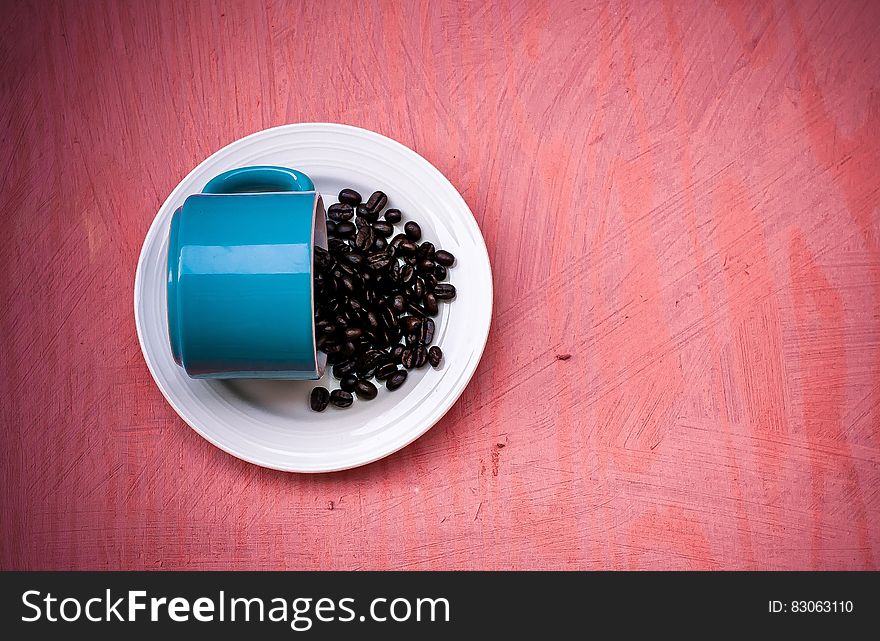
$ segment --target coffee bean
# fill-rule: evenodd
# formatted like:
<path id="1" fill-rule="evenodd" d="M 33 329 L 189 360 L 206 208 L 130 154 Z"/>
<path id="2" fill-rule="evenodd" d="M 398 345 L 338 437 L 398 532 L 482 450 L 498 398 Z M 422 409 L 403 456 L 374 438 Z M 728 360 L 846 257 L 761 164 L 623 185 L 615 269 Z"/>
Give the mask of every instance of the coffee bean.
<path id="1" fill-rule="evenodd" d="M 393 308 L 389 306 L 383 306 L 381 313 L 381 319 L 386 329 L 396 328 L 398 325 L 397 315 Z"/>
<path id="2" fill-rule="evenodd" d="M 363 255 L 355 253 L 347 253 L 342 257 L 341 261 L 346 264 L 355 269 L 360 269 L 364 264 L 366 260 Z"/>
<path id="3" fill-rule="evenodd" d="M 386 194 L 381 191 L 375 191 L 366 202 L 366 206 L 369 211 L 377 213 L 384 209 L 388 201 Z"/>
<path id="4" fill-rule="evenodd" d="M 420 368 L 424 366 L 427 362 L 427 349 L 422 343 L 413 348 L 413 359 L 415 368 Z"/>
<path id="5" fill-rule="evenodd" d="M 347 360 L 336 364 L 332 369 L 332 373 L 335 378 L 340 379 L 354 372 L 356 367 L 356 362 L 353 360 Z"/>
<path id="6" fill-rule="evenodd" d="M 355 343 L 351 341 L 346 341 L 342 346 L 340 353 L 346 356 L 353 356 L 357 350 Z"/>
<path id="7" fill-rule="evenodd" d="M 386 380 L 386 387 L 389 391 L 393 391 L 399 388 L 403 385 L 406 380 L 407 376 L 407 372 L 404 370 L 399 370 L 395 373 Z"/>
<path id="8" fill-rule="evenodd" d="M 356 229 L 354 224 L 350 222 L 339 222 L 336 226 L 336 235 L 341 238 L 346 238 L 350 237 L 354 234 Z"/>
<path id="9" fill-rule="evenodd" d="M 400 275 L 400 279 L 402 284 L 408 284 L 414 279 L 415 275 L 415 271 L 412 266 L 406 265 L 401 268 Z"/>
<path id="10" fill-rule="evenodd" d="M 357 233 L 354 244 L 357 249 L 364 250 L 368 249 L 373 243 L 375 236 L 371 226 L 365 226 L 360 228 Z"/>
<path id="11" fill-rule="evenodd" d="M 420 226 L 417 222 L 413 221 L 409 221 L 404 225 L 404 230 L 408 239 L 412 241 L 416 241 L 420 240 L 422 234 Z"/>
<path id="12" fill-rule="evenodd" d="M 433 368 L 437 368 L 442 360 L 443 354 L 441 348 L 437 346 L 432 346 L 428 351 L 428 360 Z"/>
<path id="13" fill-rule="evenodd" d="M 439 313 L 439 309 L 436 296 L 432 293 L 427 293 L 424 297 L 422 301 L 423 306 L 425 313 L 429 316 L 435 316 Z M 437 286 L 439 287 L 439 283 Z"/>
<path id="14" fill-rule="evenodd" d="M 399 363 L 405 348 L 403 345 L 397 344 L 392 348 L 390 355 L 391 361 L 394 363 Z"/>
<path id="15" fill-rule="evenodd" d="M 379 318 L 373 311 L 368 311 L 366 317 L 366 322 L 370 328 L 375 330 L 379 328 Z"/>
<path id="16" fill-rule="evenodd" d="M 421 323 L 420 332 L 420 341 L 426 345 L 430 345 L 433 340 L 435 329 L 435 323 L 432 318 L 427 318 Z"/>
<path id="17" fill-rule="evenodd" d="M 411 255 L 415 253 L 418 247 L 410 240 L 405 238 L 398 243 L 397 247 L 397 251 L 398 255 Z"/>
<path id="18" fill-rule="evenodd" d="M 340 389 L 338 389 L 331 392 L 329 398 L 329 402 L 335 406 L 341 408 L 345 408 L 351 406 L 353 402 L 353 398 L 351 393 Z"/>
<path id="19" fill-rule="evenodd" d="M 393 259 L 391 255 L 387 252 L 373 252 L 368 255 L 367 260 L 370 269 L 376 271 L 383 270 L 388 267 Z"/>
<path id="20" fill-rule="evenodd" d="M 374 384 L 364 378 L 357 381 L 354 392 L 361 400 L 373 400 L 377 395 L 378 390 Z"/>
<path id="21" fill-rule="evenodd" d="M 416 266 L 418 262 L 418 258 L 415 256 L 404 256 L 403 259 L 404 263 L 414 267 Z"/>
<path id="22" fill-rule="evenodd" d="M 424 274 L 432 274 L 435 268 L 435 264 L 433 260 L 425 258 L 420 261 L 417 266 L 420 271 Z"/>
<path id="23" fill-rule="evenodd" d="M 408 302 L 407 307 L 407 311 L 414 316 L 421 318 L 426 316 L 425 310 L 417 304 L 412 302 Z"/>
<path id="24" fill-rule="evenodd" d="M 394 232 L 394 228 L 392 224 L 385 222 L 378 221 L 380 222 L 375 222 L 372 226 L 375 233 L 381 236 L 386 238 L 391 236 Z"/>
<path id="25" fill-rule="evenodd" d="M 325 410 L 330 400 L 330 393 L 326 388 L 318 386 L 312 389 L 310 396 L 310 403 L 311 409 L 317 412 L 321 412 Z"/>
<path id="26" fill-rule="evenodd" d="M 412 348 L 405 348 L 402 353 L 401 359 L 401 363 L 404 368 L 408 369 L 412 369 L 415 364 L 415 356 Z"/>
<path id="27" fill-rule="evenodd" d="M 435 254 L 434 258 L 437 263 L 445 267 L 451 267 L 455 262 L 455 256 L 451 253 L 447 251 L 443 250 L 438 250 Z"/>
<path id="28" fill-rule="evenodd" d="M 373 249 L 378 251 L 386 250 L 388 246 L 387 240 L 381 236 L 377 236 L 374 241 L 373 245 Z"/>
<path id="29" fill-rule="evenodd" d="M 394 250 L 396 250 L 400 243 L 407 239 L 405 234 L 396 234 L 389 243 L 389 246 Z"/>
<path id="30" fill-rule="evenodd" d="M 352 340 L 356 339 L 361 337 L 363 333 L 363 329 L 356 327 L 350 327 L 345 330 L 344 334 L 347 339 Z"/>
<path id="31" fill-rule="evenodd" d="M 351 293 L 354 293 L 358 288 L 356 280 L 352 276 L 345 275 L 338 279 L 338 283 L 346 290 Z"/>
<path id="32" fill-rule="evenodd" d="M 336 234 L 336 223 L 332 220 L 325 221 L 326 229 L 329 238 Z M 318 249 L 318 247 L 315 248 Z"/>
<path id="33" fill-rule="evenodd" d="M 391 304 L 394 311 L 399 314 L 404 312 L 406 304 L 406 300 L 404 296 L 399 294 L 394 296 Z"/>
<path id="34" fill-rule="evenodd" d="M 397 366 L 395 362 L 387 362 L 375 369 L 374 375 L 377 380 L 384 380 L 394 374 L 397 370 Z"/>
<path id="35" fill-rule="evenodd" d="M 351 204 L 337 203 L 330 206 L 327 210 L 327 216 L 334 221 L 347 221 L 351 219 L 354 212 Z"/>
<path id="36" fill-rule="evenodd" d="M 421 278 L 417 278 L 410 284 L 410 292 L 412 296 L 415 300 L 419 300 L 425 295 L 426 291 L 425 287 L 424 282 Z"/>
<path id="37" fill-rule="evenodd" d="M 347 392 L 354 392 L 355 385 L 359 379 L 353 375 L 348 375 L 343 377 L 340 383 L 340 388 Z"/>
<path id="38" fill-rule="evenodd" d="M 435 267 L 435 271 L 434 273 L 437 279 L 441 281 L 446 279 L 448 274 L 446 267 L 438 263 Z"/>
<path id="39" fill-rule="evenodd" d="M 429 292 L 433 290 L 436 286 L 438 282 L 436 277 L 432 274 L 428 274 L 421 277 L 424 282 L 426 291 Z"/>
<path id="40" fill-rule="evenodd" d="M 406 316 L 401 321 L 401 327 L 405 333 L 411 333 L 416 331 L 420 327 L 421 323 L 421 319 L 415 316 Z"/>
<path id="41" fill-rule="evenodd" d="M 399 209 L 391 208 L 385 211 L 384 218 L 389 223 L 395 224 L 400 222 L 402 218 L 402 215 Z"/>
<path id="42" fill-rule="evenodd" d="M 439 283 L 435 288 L 433 293 L 437 300 L 452 300 L 456 295 L 456 289 L 453 284 L 445 283 Z"/>
<path id="43" fill-rule="evenodd" d="M 435 251 L 434 245 L 431 242 L 427 241 L 420 244 L 416 253 L 417 256 L 421 259 L 429 259 L 433 258 Z"/>
<path id="44" fill-rule="evenodd" d="M 345 188 L 339 192 L 338 199 L 340 203 L 344 203 L 352 206 L 356 206 L 362 202 L 362 198 L 359 192 L 349 188 Z"/>

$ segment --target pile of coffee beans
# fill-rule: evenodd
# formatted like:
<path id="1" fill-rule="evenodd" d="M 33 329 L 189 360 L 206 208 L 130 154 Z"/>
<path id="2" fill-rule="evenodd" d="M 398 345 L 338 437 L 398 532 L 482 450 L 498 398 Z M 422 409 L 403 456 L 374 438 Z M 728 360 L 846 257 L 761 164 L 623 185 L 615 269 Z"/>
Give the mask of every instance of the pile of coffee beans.
<path id="1" fill-rule="evenodd" d="M 378 394 L 377 383 L 392 391 L 401 387 L 407 379 L 407 371 L 429 364 L 437 369 L 443 357 L 441 348 L 432 344 L 436 327 L 433 319 L 439 312 L 439 305 L 455 298 L 456 288 L 445 280 L 456 259 L 450 252 L 436 249 L 432 242 L 422 241 L 421 225 L 411 220 L 404 224 L 402 233 L 394 233 L 404 217 L 398 208 L 387 208 L 388 198 L 382 191 L 376 191 L 364 203 L 360 194 L 352 189 L 342 189 L 337 202 L 327 209 L 328 250 L 316 246 L 314 283 L 316 315 L 315 322 L 318 348 L 326 354 L 333 376 L 339 381 L 339 388 L 332 391 L 316 386 L 310 393 L 310 408 L 322 412 L 329 404 L 341 408 L 352 406 L 355 394 L 360 400 L 373 400 Z"/>

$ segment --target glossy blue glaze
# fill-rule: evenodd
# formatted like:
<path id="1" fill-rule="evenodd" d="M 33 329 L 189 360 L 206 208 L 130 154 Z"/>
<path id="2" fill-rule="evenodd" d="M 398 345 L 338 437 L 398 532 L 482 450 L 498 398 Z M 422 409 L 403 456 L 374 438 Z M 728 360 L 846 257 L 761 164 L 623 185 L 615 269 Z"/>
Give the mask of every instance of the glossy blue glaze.
<path id="1" fill-rule="evenodd" d="M 310 178 L 287 168 L 259 167 L 236 170 L 222 174 L 208 183 L 205 193 L 190 196 L 174 214 L 169 234 L 168 291 L 169 336 L 174 357 L 190 376 L 197 378 L 243 378 L 314 379 L 319 377 L 314 333 L 312 292 L 313 226 L 324 214 Z M 309 187 L 306 191 L 284 191 Z"/>

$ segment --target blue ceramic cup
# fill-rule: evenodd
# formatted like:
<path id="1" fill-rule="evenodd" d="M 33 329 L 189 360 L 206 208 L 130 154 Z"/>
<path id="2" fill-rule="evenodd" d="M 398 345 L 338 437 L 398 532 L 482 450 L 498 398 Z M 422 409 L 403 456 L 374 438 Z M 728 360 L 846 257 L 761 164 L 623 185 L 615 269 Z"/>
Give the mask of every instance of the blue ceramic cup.
<path id="1" fill-rule="evenodd" d="M 323 203 L 310 178 L 301 172 L 281 167 L 261 166 L 231 170 L 213 178 L 200 194 L 190 195 L 172 217 L 169 239 L 167 295 L 169 336 L 174 359 L 193 378 L 317 379 L 322 375 L 327 356 L 317 351 L 314 324 L 313 265 L 315 244 L 326 248 L 327 239 Z"/>

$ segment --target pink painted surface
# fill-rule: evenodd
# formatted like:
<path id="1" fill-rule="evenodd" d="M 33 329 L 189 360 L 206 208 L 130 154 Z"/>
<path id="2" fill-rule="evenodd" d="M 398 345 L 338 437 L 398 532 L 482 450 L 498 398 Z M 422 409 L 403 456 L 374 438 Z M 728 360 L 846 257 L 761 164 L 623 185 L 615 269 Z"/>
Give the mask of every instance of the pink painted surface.
<path id="1" fill-rule="evenodd" d="M 725 2 L 587 4 L 580 2 L 491 3 L 85 2 L 14 4 L 0 27 L 2 230 L 0 237 L 0 416 L 2 420 L 0 568 L 877 568 L 880 555 L 880 30 L 878 2 Z M 462 192 L 485 234 L 495 273 L 496 310 L 487 352 L 470 387 L 446 417 L 414 445 L 368 468 L 324 476 L 294 476 L 250 466 L 212 447 L 178 419 L 152 382 L 136 341 L 132 305 L 134 272 L 142 239 L 161 201 L 197 162 L 224 144 L 264 127 L 299 121 L 336 121 L 366 127 L 400 140 L 436 164 Z"/>

